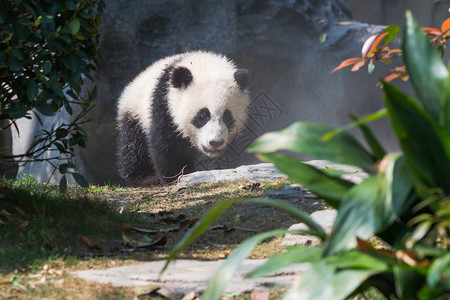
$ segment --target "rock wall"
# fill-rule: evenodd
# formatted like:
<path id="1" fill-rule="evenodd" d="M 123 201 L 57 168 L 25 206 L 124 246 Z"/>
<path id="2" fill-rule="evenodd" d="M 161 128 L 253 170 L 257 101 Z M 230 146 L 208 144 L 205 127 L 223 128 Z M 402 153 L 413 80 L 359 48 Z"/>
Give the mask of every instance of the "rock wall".
<path id="1" fill-rule="evenodd" d="M 410 9 L 413 14 L 421 26 L 430 26 L 439 28 L 442 21 L 449 17 L 450 0 L 438 0 L 434 1 L 426 0 L 347 0 L 351 8 L 354 18 L 359 21 L 371 24 L 376 24 L 389 25 L 393 24 L 398 25 L 402 25 L 405 11 Z"/>
<path id="2" fill-rule="evenodd" d="M 259 162 L 253 155 L 245 152 L 245 148 L 258 136 L 267 131 L 279 130 L 298 120 L 324 123 L 337 126 L 349 123 L 348 112 L 361 116 L 373 112 L 382 105 L 381 92 L 375 85 L 377 79 L 386 74 L 388 68 L 377 68 L 370 77 L 365 70 L 354 73 L 344 70 L 331 74 L 331 70 L 346 58 L 359 56 L 362 43 L 372 34 L 380 30 L 380 26 L 353 21 L 350 7 L 345 0 L 311 0 L 283 1 L 261 0 L 210 0 L 206 1 L 186 0 L 107 0 L 101 31 L 102 68 L 95 74 L 98 88 L 98 98 L 91 116 L 94 120 L 86 125 L 90 138 L 87 148 L 80 151 L 78 161 L 90 182 L 100 184 L 107 182 L 123 184 L 116 171 L 116 150 L 115 109 L 116 101 L 125 85 L 147 66 L 165 56 L 185 51 L 200 49 L 223 53 L 233 59 L 239 67 L 247 68 L 251 75 L 250 87 L 252 98 L 249 121 L 245 129 L 235 140 L 220 158 L 212 161 L 200 156 L 197 161 L 199 169 L 228 168 Z M 377 134 L 388 149 L 396 149 L 396 144 L 386 122 L 380 121 L 373 124 Z M 356 11 L 359 7 L 356 1 L 348 0 Z M 319 41 L 319 36 L 326 37 L 324 42 Z"/>
<path id="3" fill-rule="evenodd" d="M 101 71 L 96 74 L 98 89 L 98 98 L 93 116 L 95 121 L 88 125 L 90 138 L 87 150 L 80 152 L 89 180 L 96 183 L 111 182 L 121 182 L 115 168 L 115 102 L 124 86 L 143 69 L 159 58 L 185 51 L 200 49 L 223 53 L 233 59 L 239 66 L 250 70 L 252 99 L 249 121 L 246 128 L 219 159 L 212 161 L 201 157 L 197 159 L 199 169 L 216 168 L 228 168 L 258 162 L 254 155 L 245 153 L 246 146 L 258 136 L 267 131 L 281 129 L 298 120 L 304 120 L 339 125 L 345 124 L 349 120 L 347 116 L 349 111 L 361 116 L 378 108 L 381 104 L 380 92 L 375 86 L 377 76 L 369 76 L 363 71 L 357 74 L 346 71 L 330 74 L 331 70 L 342 60 L 359 54 L 362 41 L 381 28 L 356 22 L 346 25 L 336 25 L 337 21 L 352 21 L 349 7 L 344 0 L 312 0 L 290 1 L 245 0 L 175 1 L 116 0 L 108 1 L 103 20 L 101 44 L 103 58 Z M 384 127 L 380 127 L 379 134 L 383 137 L 389 135 Z M 320 43 L 319 37 L 322 33 L 327 35 L 326 42 Z"/>

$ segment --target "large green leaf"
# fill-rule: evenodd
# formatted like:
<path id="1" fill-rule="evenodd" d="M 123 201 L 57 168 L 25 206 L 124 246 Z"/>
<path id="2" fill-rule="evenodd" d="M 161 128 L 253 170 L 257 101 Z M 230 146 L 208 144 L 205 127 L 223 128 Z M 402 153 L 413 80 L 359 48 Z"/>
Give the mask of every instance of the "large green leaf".
<path id="1" fill-rule="evenodd" d="M 374 135 L 368 126 L 364 123 L 360 122 L 362 120 L 360 119 L 358 120 L 355 115 L 350 114 L 350 118 L 351 118 L 356 122 L 358 122 L 358 126 L 363 134 L 364 137 L 373 154 L 373 155 L 376 160 L 380 160 L 385 156 L 386 152 L 375 137 Z M 387 116 L 387 111 L 385 107 L 386 113 Z"/>
<path id="2" fill-rule="evenodd" d="M 252 199 L 244 199 L 238 200 L 238 202 L 247 203 L 254 203 L 263 204 L 271 206 L 288 214 L 295 219 L 307 225 L 311 230 L 310 234 L 312 234 L 318 237 L 323 240 L 326 238 L 326 234 L 323 228 L 312 219 L 308 213 L 291 204 L 287 202 L 274 199 L 266 198 L 254 198 Z"/>
<path id="3" fill-rule="evenodd" d="M 447 195 L 450 191 L 450 158 L 450 137 L 443 128 L 439 127 L 415 101 L 407 96 L 392 85 L 384 82 L 385 99 L 393 129 L 397 135 L 404 153 L 406 155 L 409 164 L 417 177 L 423 179 L 430 187 L 441 187 Z"/>
<path id="4" fill-rule="evenodd" d="M 404 35 L 402 48 L 404 61 L 412 84 L 417 95 L 420 103 L 423 107 L 435 120 L 440 120 L 442 104 L 441 103 L 445 81 L 448 75 L 448 72 L 442 61 L 436 49 L 434 49 L 430 42 L 414 19 L 411 12 L 407 11 L 406 15 L 403 34 Z"/>
<path id="5" fill-rule="evenodd" d="M 427 284 L 431 287 L 436 287 L 440 280 L 442 282 L 446 281 L 448 286 L 450 286 L 450 253 L 448 253 L 436 259 L 435 259 L 431 265 L 426 279 L 427 280 Z"/>
<path id="6" fill-rule="evenodd" d="M 287 150 L 297 152 L 319 159 L 324 159 L 339 163 L 357 166 L 370 173 L 376 173 L 373 164 L 375 160 L 359 143 L 356 139 L 346 132 L 342 132 L 327 140 L 322 139 L 327 134 L 335 128 L 325 125 L 306 122 L 297 122 L 286 128 L 277 132 L 270 132 L 265 134 L 253 142 L 247 150 L 250 152 L 260 152 L 265 153 L 274 152 L 280 150 Z"/>
<path id="7" fill-rule="evenodd" d="M 336 218 L 330 238 L 325 247 L 324 255 L 331 255 L 349 249 L 356 247 L 356 236 L 362 239 L 366 239 L 371 236 L 381 227 L 382 221 L 381 217 L 377 215 L 376 205 L 379 200 L 385 196 L 385 188 L 378 182 L 376 177 L 369 177 L 358 185 L 352 188 L 344 198 L 339 208 L 338 214 Z"/>
<path id="8" fill-rule="evenodd" d="M 446 130 L 447 133 L 450 134 L 450 75 L 449 75 L 446 80 L 444 84 L 444 88 L 442 98 L 441 120 L 440 124 L 443 125 Z"/>
<path id="9" fill-rule="evenodd" d="M 212 277 L 209 281 L 207 287 L 202 295 L 202 299 L 212 300 L 220 297 L 225 287 L 233 277 L 235 272 L 236 272 L 244 260 L 260 242 L 265 239 L 285 234 L 287 230 L 280 230 L 275 230 L 258 234 L 249 238 L 237 247 L 226 261 Z"/>
<path id="10" fill-rule="evenodd" d="M 406 157 L 403 154 L 397 153 L 395 154 L 390 154 L 387 156 L 388 162 L 385 174 L 386 185 L 387 189 L 385 205 L 383 211 L 383 217 L 386 223 L 392 222 L 395 218 L 399 217 L 408 210 L 417 198 L 417 196 L 412 192 L 413 188 L 414 179 L 410 171 Z"/>
<path id="11" fill-rule="evenodd" d="M 344 180 L 337 177 L 330 176 L 324 172 L 303 163 L 292 157 L 283 154 L 263 153 L 258 156 L 264 161 L 273 163 L 280 171 L 288 176 L 292 180 L 303 185 L 311 191 L 324 199 L 332 206 L 337 207 L 343 198 L 354 185 L 353 183 Z"/>
<path id="12" fill-rule="evenodd" d="M 417 272 L 406 267 L 397 264 L 393 266 L 394 281 L 395 285 L 396 293 L 400 300 L 413 300 L 418 299 L 417 293 L 419 289 L 423 286 L 424 277 Z"/>
<path id="13" fill-rule="evenodd" d="M 176 259 L 177 255 L 193 242 L 214 223 L 217 218 L 221 215 L 229 208 L 237 202 L 237 199 L 232 199 L 230 200 L 221 202 L 217 204 L 211 209 L 207 212 L 205 216 L 192 227 L 183 237 L 169 254 L 165 264 L 161 272 L 162 274 L 168 266 L 170 262 Z"/>
<path id="14" fill-rule="evenodd" d="M 171 261 L 175 260 L 178 254 L 191 244 L 213 224 L 219 216 L 223 214 L 228 208 L 237 203 L 256 203 L 269 205 L 285 212 L 297 220 L 306 224 L 311 229 L 307 234 L 315 235 L 321 239 L 325 239 L 326 234 L 323 228 L 314 221 L 309 215 L 309 214 L 301 210 L 295 206 L 286 202 L 273 199 L 261 198 L 257 198 L 253 199 L 232 199 L 220 202 L 207 212 L 203 218 L 194 225 L 192 229 L 188 231 L 169 254 L 161 273 L 165 270 Z"/>
<path id="15" fill-rule="evenodd" d="M 371 269 L 375 271 L 385 271 L 389 269 L 389 266 L 387 262 L 380 258 L 354 250 L 337 255 L 326 257 L 325 260 L 330 264 L 339 269 Z"/>
<path id="16" fill-rule="evenodd" d="M 300 282 L 296 285 L 287 293 L 283 299 L 288 300 L 320 300 L 331 299 L 335 300 L 344 299 L 348 296 L 364 282 L 367 278 L 380 272 L 378 269 L 348 269 L 340 270 L 332 264 L 325 261 L 320 261 L 312 265 L 302 276 Z"/>
<path id="17" fill-rule="evenodd" d="M 356 237 L 366 239 L 375 234 L 382 231 L 390 225 L 408 208 L 412 205 L 411 197 L 411 193 L 413 186 L 413 180 L 411 176 L 404 157 L 400 154 L 390 154 L 386 157 L 388 161 L 385 173 L 379 173 L 377 177 L 370 177 L 357 186 L 351 189 L 342 202 L 337 215 L 330 238 L 325 247 L 324 255 L 331 255 L 352 248 L 356 246 Z"/>
<path id="18" fill-rule="evenodd" d="M 246 276 L 251 278 L 274 274 L 277 271 L 287 266 L 299 263 L 307 263 L 316 262 L 322 260 L 322 253 L 323 249 L 320 247 L 297 247 L 285 253 L 273 256 L 267 259 L 267 261 L 261 266 L 255 269 Z"/>

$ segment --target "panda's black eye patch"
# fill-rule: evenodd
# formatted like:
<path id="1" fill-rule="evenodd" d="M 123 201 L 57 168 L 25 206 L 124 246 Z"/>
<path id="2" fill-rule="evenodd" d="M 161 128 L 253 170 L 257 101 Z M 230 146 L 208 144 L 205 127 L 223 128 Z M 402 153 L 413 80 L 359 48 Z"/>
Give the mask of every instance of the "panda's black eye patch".
<path id="1" fill-rule="evenodd" d="M 231 129 L 234 125 L 235 120 L 234 119 L 230 111 L 228 109 L 224 111 L 223 118 L 223 122 L 226 124 L 227 128 Z"/>
<path id="2" fill-rule="evenodd" d="M 192 123 L 195 127 L 200 128 L 204 126 L 209 121 L 211 117 L 210 112 L 207 108 L 202 108 L 202 109 L 198 111 L 198 112 L 192 121 Z"/>

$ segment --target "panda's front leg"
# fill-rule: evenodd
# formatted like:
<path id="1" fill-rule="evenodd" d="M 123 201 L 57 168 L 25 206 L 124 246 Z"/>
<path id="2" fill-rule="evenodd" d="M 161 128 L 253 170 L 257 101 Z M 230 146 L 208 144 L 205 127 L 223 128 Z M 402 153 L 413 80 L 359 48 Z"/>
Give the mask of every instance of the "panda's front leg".
<path id="1" fill-rule="evenodd" d="M 194 153 L 188 141 L 181 137 L 171 138 L 158 136 L 154 136 L 150 141 L 149 150 L 150 154 L 156 174 L 161 184 L 168 184 L 177 180 L 180 175 L 193 172 L 194 170 Z"/>

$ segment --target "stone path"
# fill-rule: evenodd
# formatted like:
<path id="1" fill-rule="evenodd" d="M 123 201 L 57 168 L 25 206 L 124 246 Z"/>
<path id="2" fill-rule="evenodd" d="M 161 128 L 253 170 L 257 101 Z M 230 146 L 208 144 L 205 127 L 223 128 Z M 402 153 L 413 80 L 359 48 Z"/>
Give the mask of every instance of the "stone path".
<path id="1" fill-rule="evenodd" d="M 86 280 L 118 286 L 145 286 L 152 285 L 163 286 L 169 289 L 172 295 L 176 298 L 181 298 L 185 295 L 193 291 L 198 294 L 206 288 L 209 279 L 219 267 L 223 264 L 225 260 L 211 261 L 178 260 L 171 264 L 160 278 L 159 273 L 166 261 L 157 261 L 128 266 L 116 267 L 103 270 L 92 270 L 78 271 L 71 273 L 77 277 Z M 245 260 L 241 267 L 226 288 L 224 293 L 235 294 L 240 294 L 257 290 L 266 290 L 275 286 L 283 288 L 288 288 L 302 271 L 306 270 L 308 264 L 298 264 L 282 269 L 273 276 L 254 279 L 246 279 L 244 275 L 262 264 L 266 260 L 260 259 L 254 260 Z"/>
<path id="2" fill-rule="evenodd" d="M 181 298 L 191 292 L 200 293 L 204 290 L 210 277 L 220 266 L 225 260 L 210 261 L 178 260 L 171 264 L 164 274 L 160 277 L 160 271 L 164 265 L 164 261 L 149 262 L 136 265 L 118 267 L 102 270 L 92 270 L 78 271 L 71 273 L 75 276 L 85 280 L 95 281 L 101 283 L 108 283 L 118 286 L 141 286 L 156 285 L 166 287 L 175 299 Z M 274 287 L 287 288 L 292 285 L 293 281 L 307 268 L 307 264 L 301 264 L 288 267 L 271 276 L 254 279 L 246 279 L 244 275 L 261 264 L 266 260 L 259 259 L 257 260 L 246 260 L 225 290 L 226 293 L 239 294 L 256 290 L 266 290 Z M 282 174 L 271 164 L 263 164 L 244 166 L 234 169 L 205 171 L 197 172 L 183 176 L 179 181 L 178 185 L 182 187 L 213 181 L 246 179 L 257 182 L 272 181 L 287 178 Z M 269 197 L 282 199 L 292 202 L 301 201 L 305 207 L 311 208 L 318 199 L 300 186 L 293 184 L 278 190 L 272 190 L 267 193 Z M 343 178 L 357 183 L 363 180 L 367 175 L 357 168 L 333 164 L 325 161 L 311 161 L 307 163 L 318 168 L 326 168 L 346 172 Z M 324 210 L 315 212 L 310 216 L 329 232 L 336 216 L 336 210 Z M 313 245 L 318 243 L 317 239 L 311 236 L 295 234 L 287 234 L 282 245 Z M 305 224 L 293 224 L 290 229 L 306 229 Z M 258 211 L 251 207 L 252 212 Z"/>

